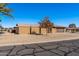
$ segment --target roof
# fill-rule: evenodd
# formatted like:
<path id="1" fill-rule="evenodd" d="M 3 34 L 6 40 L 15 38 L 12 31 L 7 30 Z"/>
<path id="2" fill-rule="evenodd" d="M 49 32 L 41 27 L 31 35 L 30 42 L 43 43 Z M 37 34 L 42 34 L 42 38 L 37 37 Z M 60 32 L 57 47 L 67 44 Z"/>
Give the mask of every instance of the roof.
<path id="1" fill-rule="evenodd" d="M 30 24 L 16 24 L 16 26 L 30 26 Z"/>
<path id="2" fill-rule="evenodd" d="M 67 27 L 66 29 L 79 29 L 79 27 L 75 28 L 71 28 Z"/>
<path id="3" fill-rule="evenodd" d="M 40 25 L 38 24 L 16 24 L 16 26 L 29 26 L 38 27 Z"/>
<path id="4" fill-rule="evenodd" d="M 39 24 L 16 24 L 16 26 L 30 26 L 35 27 L 39 27 Z M 62 26 L 54 25 L 55 28 L 67 28 L 63 26 Z"/>
<path id="5" fill-rule="evenodd" d="M 65 28 L 67 27 L 63 26 L 54 25 L 54 27 L 59 28 Z"/>

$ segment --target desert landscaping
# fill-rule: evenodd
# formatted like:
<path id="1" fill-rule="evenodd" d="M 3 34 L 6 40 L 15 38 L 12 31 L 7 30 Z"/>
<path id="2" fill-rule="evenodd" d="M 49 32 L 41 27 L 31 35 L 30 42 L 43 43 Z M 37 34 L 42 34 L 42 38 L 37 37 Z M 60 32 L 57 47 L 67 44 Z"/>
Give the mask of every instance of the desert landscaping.
<path id="1" fill-rule="evenodd" d="M 17 34 L 6 32 L 3 33 L 5 34 L 0 34 L 1 35 L 0 38 L 0 46 L 14 45 L 18 45 L 27 44 L 39 43 L 52 42 L 59 41 L 70 40 L 74 40 L 79 39 L 79 34 L 78 36 L 79 33 L 65 33 L 67 32 L 63 33 L 50 33 L 42 35 L 38 35 L 30 34 L 32 35 L 28 34 Z"/>

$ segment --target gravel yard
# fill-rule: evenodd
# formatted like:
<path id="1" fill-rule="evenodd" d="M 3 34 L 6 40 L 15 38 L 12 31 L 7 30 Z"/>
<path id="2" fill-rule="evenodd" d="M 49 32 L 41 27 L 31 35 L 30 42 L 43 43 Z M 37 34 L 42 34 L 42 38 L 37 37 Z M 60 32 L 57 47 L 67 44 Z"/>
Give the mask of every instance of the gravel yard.
<path id="1" fill-rule="evenodd" d="M 26 44 L 39 43 L 49 42 L 60 41 L 69 40 L 73 40 L 76 39 L 74 40 L 79 39 L 79 33 L 51 33 L 53 34 L 50 33 L 46 35 L 28 35 L 30 34 L 26 35 L 28 34 L 23 35 L 15 34 L 5 32 L 4 34 L 1 34 L 0 39 L 0 46 L 13 45 L 17 45 Z"/>

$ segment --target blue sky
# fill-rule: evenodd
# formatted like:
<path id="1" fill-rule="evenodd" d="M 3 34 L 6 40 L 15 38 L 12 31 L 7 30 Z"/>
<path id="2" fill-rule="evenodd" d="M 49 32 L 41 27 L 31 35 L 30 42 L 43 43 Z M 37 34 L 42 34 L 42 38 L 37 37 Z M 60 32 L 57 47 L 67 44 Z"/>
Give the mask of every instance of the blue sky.
<path id="1" fill-rule="evenodd" d="M 75 23 L 78 27 L 79 25 L 79 4 L 76 3 L 74 4 L 62 3 L 64 4 L 60 3 L 55 4 L 57 3 L 42 3 L 44 4 L 38 3 L 12 3 L 7 6 L 12 9 L 14 10 L 10 13 L 14 16 L 15 19 L 14 20 L 7 17 L 6 17 L 1 18 L 3 19 L 1 23 L 4 27 L 13 27 L 17 24 L 37 24 L 40 20 L 44 18 L 44 16 L 49 16 L 51 21 L 55 24 L 58 25 L 63 26 L 67 26 L 71 23 Z"/>

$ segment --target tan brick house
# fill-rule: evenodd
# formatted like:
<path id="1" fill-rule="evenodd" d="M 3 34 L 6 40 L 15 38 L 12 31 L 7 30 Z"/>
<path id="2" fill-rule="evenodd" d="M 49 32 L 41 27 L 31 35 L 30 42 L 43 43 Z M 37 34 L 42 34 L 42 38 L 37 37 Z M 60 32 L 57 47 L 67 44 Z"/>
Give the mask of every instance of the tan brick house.
<path id="1" fill-rule="evenodd" d="M 49 29 L 44 28 L 40 28 L 40 26 L 38 25 L 34 25 L 22 24 L 17 24 L 15 28 L 14 26 L 15 32 L 15 33 L 20 34 L 43 34 L 50 33 L 63 32 L 65 31 L 65 27 L 61 26 L 55 26 Z"/>
<path id="2" fill-rule="evenodd" d="M 71 33 L 79 32 L 79 27 L 75 28 L 71 28 L 67 27 L 66 30 L 66 32 L 73 32 Z"/>

